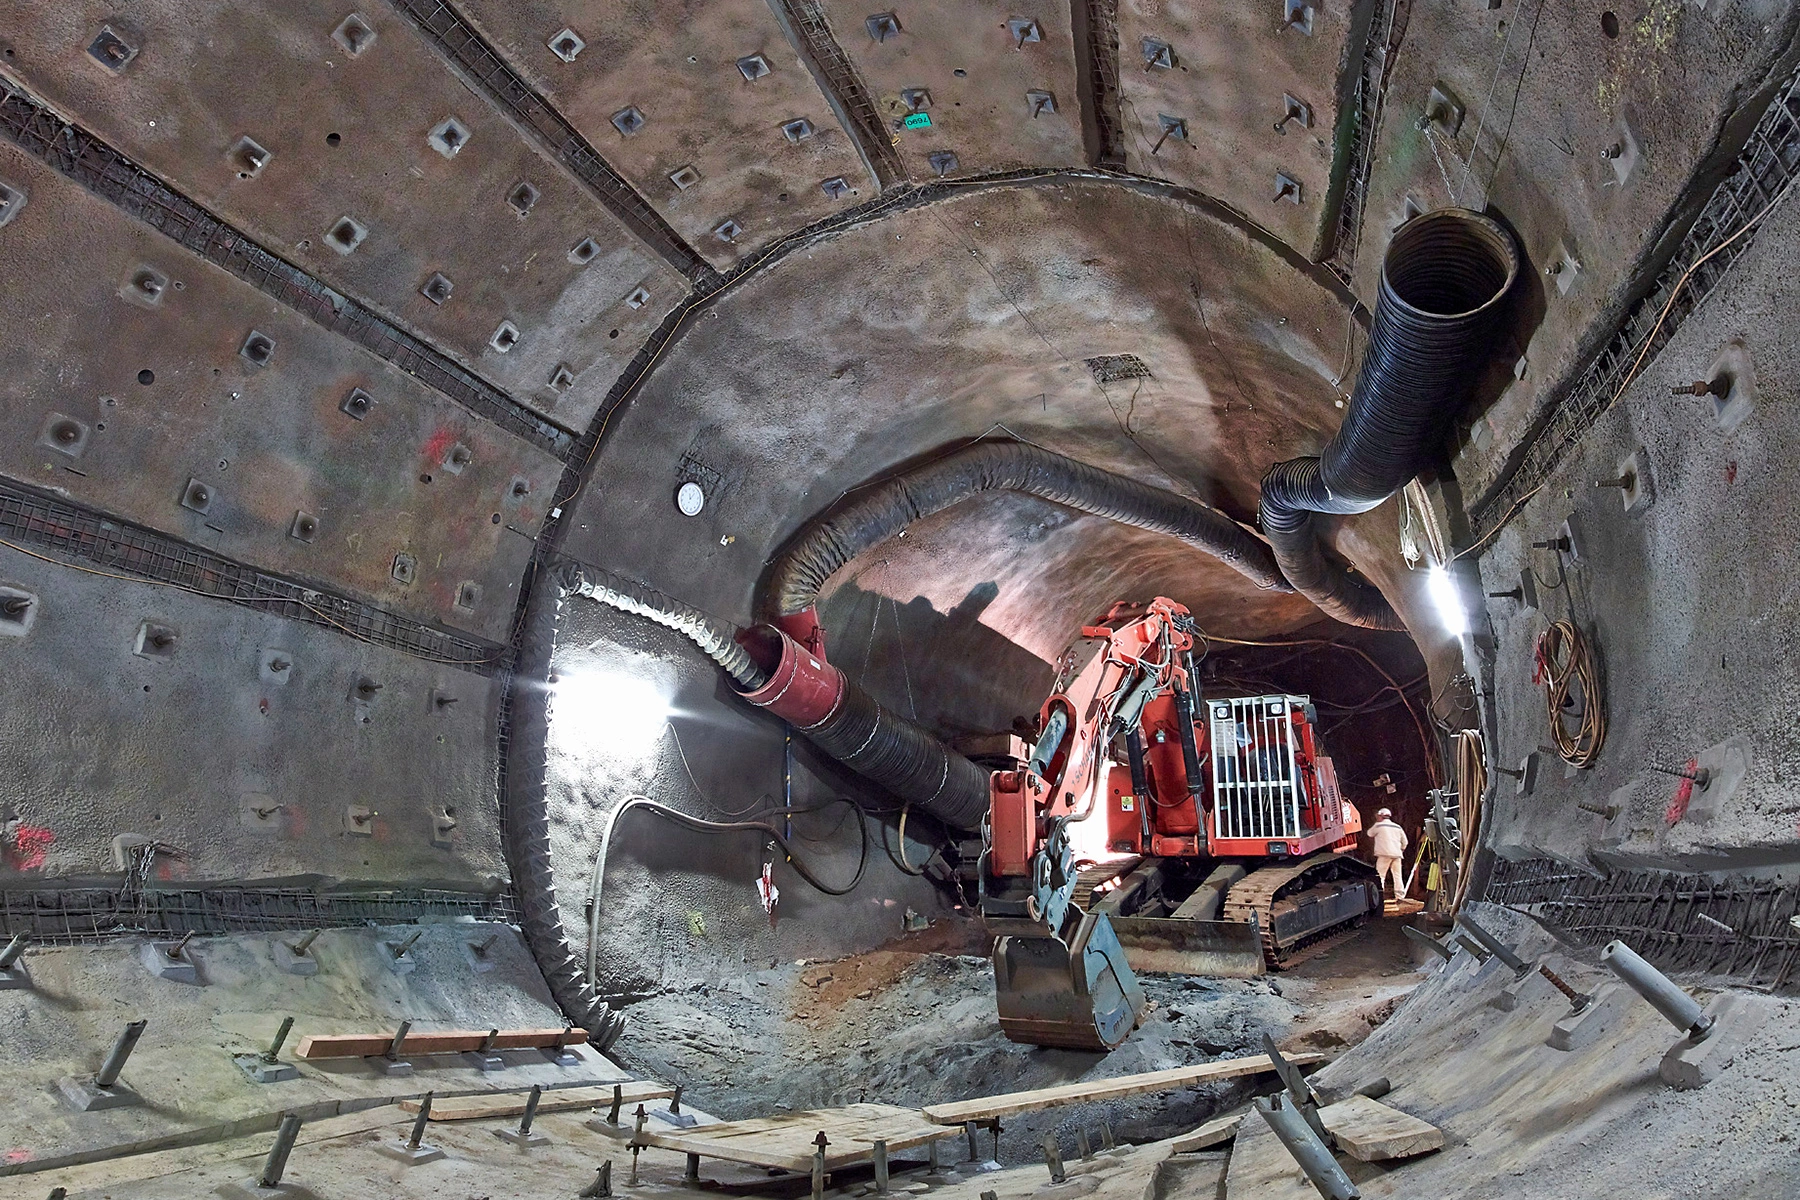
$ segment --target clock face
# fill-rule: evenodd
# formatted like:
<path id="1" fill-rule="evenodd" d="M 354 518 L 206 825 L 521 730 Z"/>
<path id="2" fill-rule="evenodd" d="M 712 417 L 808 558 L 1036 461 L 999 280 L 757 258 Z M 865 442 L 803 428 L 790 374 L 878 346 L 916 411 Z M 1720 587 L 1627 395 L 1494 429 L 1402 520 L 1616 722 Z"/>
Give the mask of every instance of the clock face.
<path id="1" fill-rule="evenodd" d="M 705 502 L 704 491 L 698 483 L 690 481 L 680 485 L 675 498 L 678 509 L 683 515 L 691 517 L 700 514 Z"/>

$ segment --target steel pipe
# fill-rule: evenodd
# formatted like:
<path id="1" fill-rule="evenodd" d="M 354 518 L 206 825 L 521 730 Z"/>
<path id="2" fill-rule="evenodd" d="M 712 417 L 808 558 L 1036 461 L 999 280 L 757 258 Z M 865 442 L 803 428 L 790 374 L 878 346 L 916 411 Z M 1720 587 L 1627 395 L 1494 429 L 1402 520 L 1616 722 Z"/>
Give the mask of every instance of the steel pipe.
<path id="1" fill-rule="evenodd" d="M 289 1158 L 302 1124 L 302 1118 L 296 1114 L 289 1113 L 282 1117 L 275 1141 L 267 1157 L 258 1181 L 262 1188 L 275 1188 L 280 1184 Z"/>
<path id="2" fill-rule="evenodd" d="M 94 1080 L 96 1087 L 109 1088 L 115 1084 L 134 1048 L 147 1025 L 147 1021 L 141 1019 L 129 1023 L 115 1041 Z"/>
<path id="3" fill-rule="evenodd" d="M 1256 1106 L 1269 1126 L 1325 1200 L 1360 1200 L 1361 1193 L 1345 1173 L 1330 1150 L 1316 1134 L 1301 1114 L 1285 1102 L 1285 1097 L 1280 1093 L 1256 1100 Z"/>
<path id="4" fill-rule="evenodd" d="M 1498 938 L 1465 913 L 1459 913 L 1455 921 L 1515 973 L 1524 973 L 1530 967 Z"/>
<path id="5" fill-rule="evenodd" d="M 1714 1028 L 1714 1021 L 1691 996 L 1622 942 L 1615 939 L 1601 950 L 1601 961 L 1671 1023 L 1691 1039 L 1698 1040 L 1708 1036 Z"/>

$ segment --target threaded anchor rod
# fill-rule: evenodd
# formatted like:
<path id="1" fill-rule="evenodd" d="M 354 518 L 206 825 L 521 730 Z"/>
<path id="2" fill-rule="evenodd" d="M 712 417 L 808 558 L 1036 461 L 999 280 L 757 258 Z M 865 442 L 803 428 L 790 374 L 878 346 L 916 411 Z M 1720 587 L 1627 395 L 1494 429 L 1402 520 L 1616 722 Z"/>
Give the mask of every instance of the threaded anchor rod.
<path id="1" fill-rule="evenodd" d="M 409 1149 L 416 1150 L 421 1144 L 430 1115 L 434 1093 L 428 1091 L 421 1099 L 419 1111 L 412 1128 L 407 1144 Z"/>
<path id="2" fill-rule="evenodd" d="M 1540 974 L 1570 1001 L 1573 1012 L 1579 1012 L 1586 1008 L 1593 998 L 1589 995 L 1578 991 L 1560 977 L 1546 965 L 1540 965 L 1538 969 Z"/>
<path id="3" fill-rule="evenodd" d="M 288 1016 L 282 1022 L 268 1050 L 263 1053 L 262 1058 L 264 1062 L 273 1064 L 277 1061 L 277 1057 L 294 1024 L 293 1016 Z"/>
<path id="4" fill-rule="evenodd" d="M 398 959 L 404 957 L 411 948 L 422 937 L 424 930 L 418 929 L 411 933 L 400 943 L 391 946 L 390 948 L 393 958 Z"/>
<path id="5" fill-rule="evenodd" d="M 406 1037 L 410 1030 L 412 1022 L 408 1020 L 402 1022 L 396 1032 L 384 1056 L 390 1061 L 397 1061 L 403 1048 Z"/>
<path id="6" fill-rule="evenodd" d="M 11 970 L 22 955 L 29 940 L 28 935 L 22 932 L 14 936 L 0 953 L 0 970 Z"/>
<path id="7" fill-rule="evenodd" d="M 324 929 L 316 928 L 307 933 L 299 942 L 289 944 L 290 951 L 297 956 L 303 956 L 307 954 L 312 944 L 322 933 Z"/>
<path id="8" fill-rule="evenodd" d="M 541 1097 L 542 1085 L 533 1085 L 524 1109 L 519 1130 L 520 1137 L 524 1138 L 529 1134 Z"/>

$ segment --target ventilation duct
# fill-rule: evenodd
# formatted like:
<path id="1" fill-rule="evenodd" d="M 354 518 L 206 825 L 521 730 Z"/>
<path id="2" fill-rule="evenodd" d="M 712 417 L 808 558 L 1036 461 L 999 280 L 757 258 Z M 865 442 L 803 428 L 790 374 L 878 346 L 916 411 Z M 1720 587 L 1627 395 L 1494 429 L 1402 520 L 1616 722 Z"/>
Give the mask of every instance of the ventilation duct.
<path id="1" fill-rule="evenodd" d="M 1321 455 L 1277 463 L 1263 476 L 1260 522 L 1286 580 L 1329 615 L 1350 625 L 1400 631 L 1404 624 L 1379 590 L 1326 555 L 1312 514 L 1359 514 L 1380 504 L 1430 464 L 1469 391 L 1471 377 L 1485 358 L 1503 301 L 1519 272 L 1520 254 L 1512 235 L 1494 220 L 1468 210 L 1446 209 L 1414 218 L 1395 233 L 1385 256 L 1369 343 L 1343 425 Z"/>

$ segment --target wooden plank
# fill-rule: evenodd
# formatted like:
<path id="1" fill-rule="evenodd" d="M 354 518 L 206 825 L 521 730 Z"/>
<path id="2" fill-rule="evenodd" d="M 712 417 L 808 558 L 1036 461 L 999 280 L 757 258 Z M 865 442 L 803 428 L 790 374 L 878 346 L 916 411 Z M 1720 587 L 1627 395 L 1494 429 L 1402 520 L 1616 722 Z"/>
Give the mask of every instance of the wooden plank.
<path id="1" fill-rule="evenodd" d="M 1319 1109 L 1320 1119 L 1339 1148 L 1360 1161 L 1371 1162 L 1410 1157 L 1441 1148 L 1445 1142 L 1443 1132 L 1431 1124 L 1365 1096 L 1355 1095 L 1348 1099 Z"/>
<path id="2" fill-rule="evenodd" d="M 515 1116 L 523 1113 L 528 1098 L 525 1092 L 506 1092 L 434 1099 L 429 1119 L 433 1121 L 452 1121 Z M 540 1097 L 538 1112 L 559 1112 L 596 1106 L 609 1107 L 613 1096 L 613 1084 L 546 1090 Z M 632 1123 L 632 1109 L 639 1103 L 673 1097 L 673 1087 L 649 1081 L 621 1081 L 622 1102 L 621 1125 L 628 1129 Z M 419 1098 L 401 1100 L 399 1106 L 403 1112 L 416 1113 L 420 1106 Z"/>
<path id="3" fill-rule="evenodd" d="M 873 1140 L 885 1140 L 890 1152 L 957 1135 L 955 1130 L 923 1121 L 917 1111 L 882 1105 L 865 1105 L 833 1110 L 810 1110 L 778 1116 L 682 1129 L 644 1129 L 643 1144 L 682 1153 L 801 1172 L 811 1170 L 816 1135 L 823 1130 L 829 1142 L 826 1155 L 827 1171 L 872 1161 Z"/>
<path id="4" fill-rule="evenodd" d="M 385 1054 L 394 1036 L 390 1034 L 309 1035 L 301 1039 L 294 1057 L 305 1060 L 376 1056 Z M 403 1046 L 402 1054 L 454 1053 L 481 1049 L 490 1031 L 465 1031 L 409 1032 Z M 581 1028 L 504 1030 L 500 1031 L 494 1043 L 494 1049 L 544 1048 L 585 1044 L 588 1032 Z"/>
<path id="5" fill-rule="evenodd" d="M 1242 1108 L 1210 1120 L 1189 1133 L 1172 1139 L 1169 1144 L 1171 1154 L 1186 1153 L 1205 1149 L 1235 1138 L 1239 1128 L 1249 1112 L 1249 1108 Z"/>
<path id="6" fill-rule="evenodd" d="M 1166 1070 L 1088 1081 L 926 1107 L 923 1111 L 926 1119 L 939 1124 L 960 1125 L 968 1121 L 982 1121 L 1061 1105 L 1111 1099 L 1150 1092 L 1172 1090 L 1239 1076 L 1270 1071 L 1273 1065 L 1266 1055 L 1255 1055 Z M 1322 1062 L 1324 1056 L 1313 1051 L 1286 1055 L 1286 1060 L 1300 1067 Z"/>

